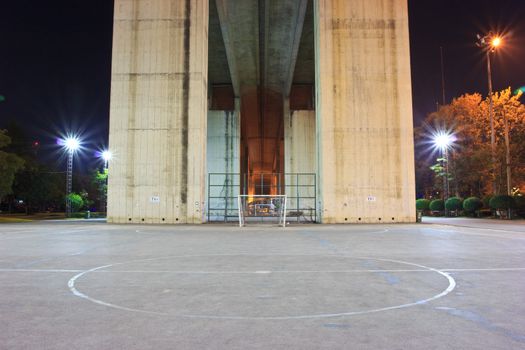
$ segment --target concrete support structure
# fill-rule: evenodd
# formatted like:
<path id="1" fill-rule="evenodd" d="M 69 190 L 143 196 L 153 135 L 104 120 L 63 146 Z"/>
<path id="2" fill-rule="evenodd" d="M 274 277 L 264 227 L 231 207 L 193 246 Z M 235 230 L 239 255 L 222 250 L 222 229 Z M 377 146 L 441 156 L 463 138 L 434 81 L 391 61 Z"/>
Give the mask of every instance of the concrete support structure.
<path id="1" fill-rule="evenodd" d="M 407 0 L 115 0 L 115 17 L 110 130 L 110 147 L 115 156 L 110 169 L 108 201 L 108 221 L 124 223 L 205 223 L 206 183 L 208 173 L 217 172 L 241 173 L 253 193 L 258 190 L 249 183 L 258 173 L 317 173 L 316 191 L 313 201 L 318 221 L 325 223 L 415 222 L 415 193 Z M 240 186 L 227 196 L 241 192 Z M 293 179 L 285 179 L 285 183 L 294 185 Z"/>
<path id="2" fill-rule="evenodd" d="M 316 145 L 315 110 L 302 110 L 290 111 L 289 106 L 289 101 L 285 99 L 284 117 L 285 155 L 284 159 L 285 165 L 285 172 L 289 174 L 304 174 L 300 176 L 289 175 L 285 176 L 286 187 L 285 188 L 285 193 L 288 197 L 288 206 L 293 209 L 297 208 L 312 209 L 314 212 L 315 204 L 315 188 L 316 176 L 306 175 L 309 174 L 316 174 Z"/>
<path id="3" fill-rule="evenodd" d="M 349 1 L 315 0 L 315 10 L 317 122 L 319 198 L 322 206 L 320 214 L 323 223 L 366 222 L 415 222 L 415 192 L 409 48 L 408 17 L 407 3 L 403 0 L 355 0 Z"/>
<path id="4" fill-rule="evenodd" d="M 302 110 L 288 112 L 285 116 L 285 172 L 290 173 L 316 173 L 316 142 L 315 111 Z"/>
<path id="5" fill-rule="evenodd" d="M 108 222 L 155 223 L 201 223 L 203 219 L 203 209 L 205 191 L 207 92 L 207 54 L 208 2 L 199 0 L 115 0 L 115 8 L 110 131 L 110 147 L 115 156 L 109 168 Z"/>
<path id="6" fill-rule="evenodd" d="M 207 185 L 212 185 L 209 189 L 209 197 L 206 201 L 206 208 L 215 208 L 206 215 L 213 221 L 222 221 L 226 220 L 225 216 L 236 214 L 230 209 L 236 207 L 236 197 L 241 194 L 240 181 L 240 105 L 238 97 L 235 104 L 235 110 L 230 111 L 212 110 L 208 111 L 207 140 L 207 172 L 209 175 L 207 181 L 212 181 Z M 216 209 L 224 208 L 224 212 Z"/>

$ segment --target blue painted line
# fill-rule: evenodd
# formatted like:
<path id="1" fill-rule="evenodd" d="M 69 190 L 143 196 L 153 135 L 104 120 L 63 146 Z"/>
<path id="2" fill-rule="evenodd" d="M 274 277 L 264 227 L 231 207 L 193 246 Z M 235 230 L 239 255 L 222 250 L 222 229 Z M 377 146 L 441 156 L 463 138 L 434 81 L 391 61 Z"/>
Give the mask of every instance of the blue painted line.
<path id="1" fill-rule="evenodd" d="M 505 328 L 500 326 L 495 325 L 481 315 L 475 312 L 468 310 L 463 310 L 454 308 L 442 307 L 437 307 L 436 309 L 444 311 L 453 316 L 458 317 L 463 319 L 477 324 L 481 327 L 489 331 L 501 334 L 506 336 L 517 342 L 525 343 L 525 335 L 516 332 Z"/>

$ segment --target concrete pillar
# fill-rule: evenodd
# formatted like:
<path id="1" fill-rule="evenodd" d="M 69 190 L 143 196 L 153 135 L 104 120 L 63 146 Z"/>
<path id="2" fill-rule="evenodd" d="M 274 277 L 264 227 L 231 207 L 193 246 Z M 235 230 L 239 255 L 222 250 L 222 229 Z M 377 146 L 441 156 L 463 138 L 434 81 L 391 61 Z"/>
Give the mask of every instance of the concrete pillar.
<path id="1" fill-rule="evenodd" d="M 367 222 L 415 222 L 415 192 L 409 46 L 407 0 L 355 0 L 349 1 L 315 0 L 316 93 L 317 145 L 319 188 L 322 223 Z"/>
<path id="2" fill-rule="evenodd" d="M 109 171 L 108 222 L 131 223 L 201 223 L 203 219 L 206 162 L 207 54 L 208 1 L 192 0 L 115 0 L 111 104 L 110 113 L 110 148 L 114 154 Z"/>
<path id="3" fill-rule="evenodd" d="M 286 187 L 286 194 L 288 197 L 288 206 L 292 211 L 295 208 L 310 209 L 315 209 L 315 180 L 316 167 L 315 158 L 316 142 L 315 133 L 315 111 L 311 110 L 301 110 L 291 111 L 289 108 L 289 101 L 285 98 L 284 107 L 284 124 L 285 154 L 284 158 L 285 162 L 285 171 L 287 174 L 285 178 Z M 315 214 L 308 211 L 307 216 Z M 298 203 L 296 196 L 301 198 Z"/>
<path id="4" fill-rule="evenodd" d="M 228 111 L 212 110 L 208 111 L 207 156 L 207 170 L 209 175 L 210 193 L 209 206 L 212 210 L 208 213 L 211 221 L 223 221 L 225 217 L 232 216 L 230 219 L 236 219 L 237 197 L 240 193 L 240 114 L 240 107 L 239 98 L 235 98 L 235 111 Z"/>

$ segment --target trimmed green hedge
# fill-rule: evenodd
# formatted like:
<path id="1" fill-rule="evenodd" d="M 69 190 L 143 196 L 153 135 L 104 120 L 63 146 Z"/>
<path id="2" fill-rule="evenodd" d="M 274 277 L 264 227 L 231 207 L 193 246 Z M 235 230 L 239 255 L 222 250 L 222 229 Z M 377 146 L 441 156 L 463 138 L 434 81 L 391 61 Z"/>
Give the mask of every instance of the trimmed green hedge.
<path id="1" fill-rule="evenodd" d="M 477 197 L 468 197 L 463 203 L 463 208 L 466 212 L 470 213 L 474 213 L 479 210 L 483 207 L 483 204 L 481 200 Z"/>
<path id="2" fill-rule="evenodd" d="M 513 209 L 516 205 L 515 201 L 513 197 L 508 195 L 497 195 L 493 197 L 492 197 L 489 202 L 490 208 L 498 210 Z"/>
<path id="3" fill-rule="evenodd" d="M 443 211 L 444 209 L 444 201 L 440 199 L 436 199 L 436 200 L 431 201 L 429 206 L 430 210 L 435 211 Z"/>
<path id="4" fill-rule="evenodd" d="M 525 196 L 515 196 L 514 198 L 513 196 L 516 205 L 516 209 L 521 210 L 525 210 Z"/>
<path id="5" fill-rule="evenodd" d="M 494 195 L 487 195 L 482 198 L 482 200 L 483 208 L 490 209 L 490 207 L 489 203 L 493 196 Z"/>
<path id="6" fill-rule="evenodd" d="M 462 201 L 460 198 L 454 197 L 450 197 L 452 198 L 448 198 L 445 203 L 445 208 L 448 210 L 453 211 L 460 210 L 462 207 Z"/>
<path id="7" fill-rule="evenodd" d="M 430 204 L 430 200 L 426 199 L 417 199 L 416 202 L 416 209 L 419 211 L 424 211 L 429 210 Z"/>

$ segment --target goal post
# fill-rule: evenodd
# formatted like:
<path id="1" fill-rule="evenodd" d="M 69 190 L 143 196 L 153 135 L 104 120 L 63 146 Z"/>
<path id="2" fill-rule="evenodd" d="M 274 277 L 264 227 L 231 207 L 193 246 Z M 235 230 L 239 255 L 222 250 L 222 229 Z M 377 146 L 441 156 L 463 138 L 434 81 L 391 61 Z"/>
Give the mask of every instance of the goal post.
<path id="1" fill-rule="evenodd" d="M 247 222 L 278 222 L 279 226 L 286 227 L 286 213 L 287 195 L 238 195 L 239 225 L 241 227 L 245 226 Z"/>

